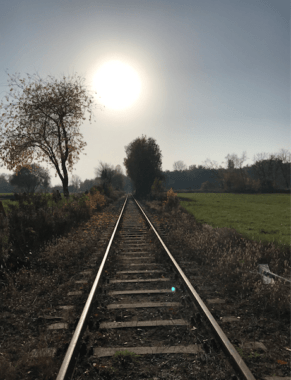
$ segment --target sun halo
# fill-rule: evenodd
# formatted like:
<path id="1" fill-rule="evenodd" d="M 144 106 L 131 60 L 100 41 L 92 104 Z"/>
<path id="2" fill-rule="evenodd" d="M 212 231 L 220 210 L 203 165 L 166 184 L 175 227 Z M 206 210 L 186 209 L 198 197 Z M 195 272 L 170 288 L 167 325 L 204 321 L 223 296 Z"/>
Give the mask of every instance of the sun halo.
<path id="1" fill-rule="evenodd" d="M 141 90 L 141 82 L 139 77 L 135 70 L 131 66 L 115 60 L 116 61 L 110 61 L 101 66 L 98 70 L 94 78 L 94 86 L 101 101 L 106 107 L 118 110 L 130 107 L 139 97 Z"/>

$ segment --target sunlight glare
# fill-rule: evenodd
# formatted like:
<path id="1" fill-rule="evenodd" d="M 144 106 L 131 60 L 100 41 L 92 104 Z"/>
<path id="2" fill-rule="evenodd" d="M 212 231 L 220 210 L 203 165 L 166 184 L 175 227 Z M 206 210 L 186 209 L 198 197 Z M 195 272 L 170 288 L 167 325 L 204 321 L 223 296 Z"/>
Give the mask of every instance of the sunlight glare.
<path id="1" fill-rule="evenodd" d="M 138 75 L 132 67 L 119 61 L 109 61 L 99 68 L 94 79 L 94 87 L 100 97 L 100 100 L 106 107 L 116 109 L 123 109 L 132 105 L 139 97 L 141 89 L 141 83 Z"/>

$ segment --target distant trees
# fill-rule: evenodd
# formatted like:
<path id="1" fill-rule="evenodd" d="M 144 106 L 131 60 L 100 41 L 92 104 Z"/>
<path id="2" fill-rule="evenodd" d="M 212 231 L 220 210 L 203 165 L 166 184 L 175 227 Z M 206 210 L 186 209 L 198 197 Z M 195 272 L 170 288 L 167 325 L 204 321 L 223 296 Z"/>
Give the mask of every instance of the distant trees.
<path id="1" fill-rule="evenodd" d="M 122 170 L 120 165 L 118 165 L 114 168 L 112 165 L 105 163 L 100 162 L 99 167 L 95 169 L 95 173 L 100 179 L 102 183 L 105 194 L 110 192 L 110 186 L 118 190 L 123 190 L 124 186 L 124 175 L 122 174 Z"/>
<path id="2" fill-rule="evenodd" d="M 216 190 L 228 192 L 270 192 L 279 190 L 290 189 L 290 180 L 291 156 L 288 150 L 283 149 L 277 154 L 270 155 L 260 154 L 254 157 L 254 164 L 243 166 L 247 158 L 245 151 L 240 158 L 235 154 L 225 156 L 226 160 L 225 167 L 214 162 L 208 159 L 201 165 L 190 165 L 188 169 L 181 170 L 165 171 L 165 185 L 166 189 L 199 189 L 207 191 L 211 191 Z"/>
<path id="3" fill-rule="evenodd" d="M 84 115 L 86 107 L 91 112 L 90 107 L 92 102 L 79 80 L 67 82 L 65 77 L 60 81 L 44 81 L 39 78 L 35 78 L 33 83 L 26 85 L 25 80 L 14 77 L 11 81 L 11 86 L 15 85 L 23 91 L 21 97 L 12 86 L 9 93 L 6 97 L 7 105 L 3 107 L 3 101 L 0 106 L 0 123 L 3 127 L 0 131 L 0 157 L 9 170 L 16 169 L 17 173 L 23 167 L 31 168 L 31 164 L 34 159 L 48 162 L 53 166 L 62 182 L 64 196 L 69 197 L 68 184 L 68 171 L 72 170 L 75 162 L 79 159 L 79 155 L 86 145 L 82 140 L 82 136 L 79 131 L 79 124 L 81 120 L 85 120 Z M 15 101 L 9 100 L 9 96 L 14 97 Z"/>
<path id="4" fill-rule="evenodd" d="M 79 189 L 79 191 L 86 192 L 84 191 L 89 190 L 94 186 L 96 186 L 100 184 L 101 182 L 102 181 L 96 178 L 94 179 L 87 179 L 82 182 L 80 182 Z"/>
<path id="5" fill-rule="evenodd" d="M 124 160 L 124 164 L 126 168 L 127 174 L 131 179 L 135 188 L 137 197 L 142 197 L 148 195 L 154 182 L 155 178 L 162 179 L 164 178 L 161 170 L 162 162 L 162 155 L 159 147 L 153 138 L 146 138 L 146 136 L 142 136 L 141 138 L 137 138 L 125 147 L 127 157 Z"/>
<path id="6" fill-rule="evenodd" d="M 71 181 L 71 185 L 74 189 L 76 193 L 79 190 L 81 181 L 80 177 L 77 175 L 72 175 L 71 179 L 70 183 Z"/>
<path id="7" fill-rule="evenodd" d="M 9 180 L 11 176 L 7 174 L 0 174 L 0 193 L 11 193 L 15 191 L 15 187 L 10 184 L 9 181 Z"/>
<path id="8" fill-rule="evenodd" d="M 125 177 L 123 173 L 122 169 L 120 165 L 117 165 L 115 168 L 114 175 L 112 179 L 112 186 L 118 190 L 122 190 L 124 189 L 125 181 Z"/>
<path id="9" fill-rule="evenodd" d="M 111 183 L 112 179 L 114 175 L 114 167 L 109 164 L 100 162 L 99 165 L 100 166 L 96 169 L 95 170 L 95 175 L 101 179 L 102 181 L 107 183 Z"/>
<path id="10" fill-rule="evenodd" d="M 281 178 L 281 183 L 283 182 L 286 188 L 290 188 L 290 170 L 291 154 L 286 150 L 282 149 L 277 156 L 273 155 L 269 155 L 269 157 L 264 153 L 259 154 L 254 157 L 255 164 L 253 166 L 255 173 L 260 180 L 263 188 L 267 190 L 277 187 L 278 181 L 280 182 L 280 176 Z"/>
<path id="11" fill-rule="evenodd" d="M 235 154 L 226 156 L 227 160 L 227 168 L 218 167 L 209 160 L 208 168 L 212 171 L 216 180 L 225 191 L 229 191 L 244 192 L 248 191 L 265 192 L 270 192 L 276 189 L 285 187 L 290 189 L 290 169 L 291 163 L 290 154 L 285 150 L 281 150 L 280 155 L 271 155 L 268 157 L 264 154 L 259 154 L 254 157 L 254 165 L 243 167 L 242 164 L 247 159 L 244 151 L 242 158 L 239 159 Z"/>
<path id="12" fill-rule="evenodd" d="M 10 184 L 16 187 L 20 190 L 24 192 L 30 193 L 34 193 L 38 187 L 43 187 L 46 191 L 50 185 L 50 176 L 48 171 L 39 166 L 32 164 L 31 166 L 31 170 L 23 166 L 19 171 L 14 173 L 10 178 Z"/>
<path id="13" fill-rule="evenodd" d="M 217 188 L 215 184 L 211 182 L 207 181 L 205 182 L 203 182 L 201 186 L 201 190 L 204 191 L 215 190 Z"/>
<path id="14" fill-rule="evenodd" d="M 187 168 L 187 167 L 184 163 L 183 161 L 177 161 L 173 163 L 174 172 L 175 170 L 179 171 L 186 170 Z"/>
<path id="15" fill-rule="evenodd" d="M 283 149 L 281 149 L 277 157 L 278 159 L 278 166 L 280 167 L 283 178 L 284 178 L 285 186 L 290 189 L 290 169 L 291 157 L 291 153 L 287 151 L 289 150 Z"/>

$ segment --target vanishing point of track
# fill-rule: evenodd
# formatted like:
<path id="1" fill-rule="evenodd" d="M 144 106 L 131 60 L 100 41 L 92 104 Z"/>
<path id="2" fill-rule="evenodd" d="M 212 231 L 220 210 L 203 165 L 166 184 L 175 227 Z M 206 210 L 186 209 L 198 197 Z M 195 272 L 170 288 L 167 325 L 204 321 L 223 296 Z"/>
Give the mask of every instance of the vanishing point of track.
<path id="1" fill-rule="evenodd" d="M 93 308 L 98 305 L 98 295 L 109 297 L 133 296 L 135 301 L 128 303 L 115 302 L 106 305 L 110 314 L 109 321 L 96 324 L 96 330 L 115 329 L 149 330 L 153 327 L 160 326 L 164 328 L 182 327 L 186 328 L 186 335 L 190 336 L 189 331 L 196 325 L 203 321 L 207 329 L 212 332 L 213 336 L 210 343 L 215 347 L 222 348 L 229 361 L 240 378 L 250 380 L 256 380 L 234 347 L 230 342 L 166 246 L 161 237 L 139 204 L 132 196 L 128 194 L 122 208 L 95 279 L 58 374 L 57 380 L 70 379 L 76 365 L 83 334 L 87 326 Z M 179 345 L 181 339 L 170 344 L 162 346 L 154 341 L 150 346 L 142 345 L 130 347 L 124 346 L 122 341 L 115 347 L 108 347 L 99 345 L 95 347 L 93 355 L 97 357 L 113 356 L 116 351 L 128 350 L 139 355 L 148 354 L 196 354 L 204 349 L 203 345 L 190 341 L 189 344 Z M 175 319 L 166 312 L 169 308 L 180 311 L 179 315 L 190 315 L 182 311 L 188 308 L 192 316 L 188 319 Z M 157 257 L 155 253 L 156 249 L 151 245 L 153 233 L 160 243 L 162 251 Z M 116 314 L 125 309 L 127 314 L 132 317 L 130 321 L 120 321 Z M 159 315 L 163 315 L 167 318 L 148 319 L 147 315 L 153 315 L 152 310 L 162 311 Z M 118 250 L 112 248 L 114 241 L 119 246 Z M 149 295 L 151 300 L 157 297 L 156 302 L 148 302 Z M 162 296 L 163 302 L 159 301 Z"/>

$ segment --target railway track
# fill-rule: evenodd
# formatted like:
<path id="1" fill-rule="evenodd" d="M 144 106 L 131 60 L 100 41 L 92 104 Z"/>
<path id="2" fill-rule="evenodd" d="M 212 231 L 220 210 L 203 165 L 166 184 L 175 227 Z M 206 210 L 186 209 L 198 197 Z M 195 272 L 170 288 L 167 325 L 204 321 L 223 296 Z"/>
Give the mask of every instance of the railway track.
<path id="1" fill-rule="evenodd" d="M 130 194 L 126 199 L 111 236 L 107 238 L 108 245 L 84 308 L 58 374 L 57 380 L 70 379 L 81 379 L 83 373 L 93 379 L 154 378 L 149 375 L 156 372 L 156 378 L 177 379 L 208 378 L 207 371 L 211 368 L 217 368 L 217 379 L 236 378 L 251 380 L 255 379 L 241 357 L 227 338 L 164 243 L 162 233 L 158 233 L 136 200 Z M 90 271 L 82 275 L 90 276 Z"/>

